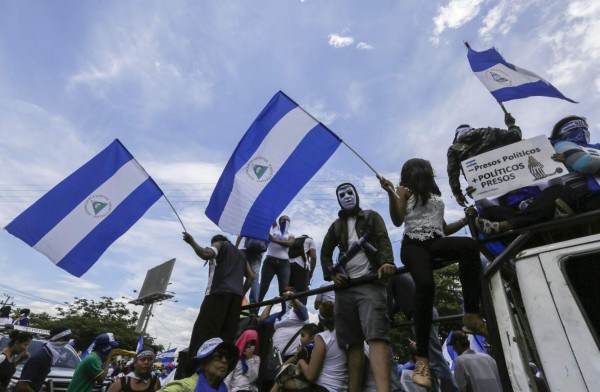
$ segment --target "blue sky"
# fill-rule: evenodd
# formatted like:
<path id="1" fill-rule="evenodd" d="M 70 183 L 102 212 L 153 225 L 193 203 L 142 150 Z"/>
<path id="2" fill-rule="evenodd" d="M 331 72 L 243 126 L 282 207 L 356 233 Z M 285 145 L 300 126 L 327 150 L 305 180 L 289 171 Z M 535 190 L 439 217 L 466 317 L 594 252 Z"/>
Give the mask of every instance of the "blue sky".
<path id="1" fill-rule="evenodd" d="M 0 225 L 5 226 L 44 193 L 118 137 L 165 191 L 191 234 L 203 245 L 220 230 L 203 215 L 212 190 L 236 143 L 276 91 L 284 91 L 347 142 L 381 173 L 397 182 L 401 165 L 412 156 L 432 160 L 447 205 L 446 220 L 458 219 L 462 213 L 450 195 L 445 168 L 446 152 L 457 124 L 504 127 L 502 110 L 469 69 L 463 41 L 468 41 L 476 51 L 496 46 L 509 62 L 538 73 L 579 104 L 548 98 L 532 98 L 505 103 L 527 138 L 546 133 L 559 118 L 574 113 L 588 117 L 593 140 L 598 141 L 600 88 L 600 5 L 597 1 L 485 0 L 403 1 L 275 0 L 239 1 L 201 1 L 3 2 L 0 7 Z M 15 295 L 16 306 L 51 312 L 54 305 L 78 297 L 132 297 L 141 287 L 146 270 L 173 257 L 177 258 L 170 286 L 178 301 L 157 306 L 148 330 L 165 345 L 186 346 L 206 286 L 207 270 L 181 238 L 181 226 L 166 202 L 161 200 L 102 256 L 98 263 L 81 279 L 74 278 L 6 231 L 0 234 L 0 291 Z M 349 180 L 358 186 L 363 208 L 375 209 L 385 216 L 392 241 L 399 241 L 403 229 L 393 227 L 387 215 L 387 198 L 370 170 L 342 145 L 330 160 L 284 212 L 292 217 L 291 233 L 312 235 L 319 245 L 338 208 L 334 193 L 335 185 Z M 322 284 L 322 273 L 318 270 L 312 285 Z"/>

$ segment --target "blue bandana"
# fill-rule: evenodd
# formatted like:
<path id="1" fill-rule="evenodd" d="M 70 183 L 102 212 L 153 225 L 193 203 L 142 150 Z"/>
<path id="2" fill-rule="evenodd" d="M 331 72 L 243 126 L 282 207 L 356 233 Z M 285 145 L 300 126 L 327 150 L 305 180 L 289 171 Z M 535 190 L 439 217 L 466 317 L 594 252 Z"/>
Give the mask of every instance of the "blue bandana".
<path id="1" fill-rule="evenodd" d="M 590 134 L 588 130 L 584 128 L 579 128 L 572 131 L 561 137 L 561 140 L 575 142 L 573 143 L 582 144 L 589 144 L 590 140 Z"/>
<path id="2" fill-rule="evenodd" d="M 201 369 L 200 368 L 197 372 L 199 377 L 198 380 L 196 387 L 194 391 L 195 392 L 226 392 L 228 391 L 226 386 L 224 382 L 222 382 L 222 380 L 217 389 L 212 388 L 208 383 Z"/>

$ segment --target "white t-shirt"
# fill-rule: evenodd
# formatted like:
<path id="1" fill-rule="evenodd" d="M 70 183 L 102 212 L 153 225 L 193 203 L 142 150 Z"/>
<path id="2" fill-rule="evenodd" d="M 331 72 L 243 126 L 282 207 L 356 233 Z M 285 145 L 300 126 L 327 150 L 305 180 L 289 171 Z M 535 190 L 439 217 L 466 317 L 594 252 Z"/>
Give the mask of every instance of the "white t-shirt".
<path id="1" fill-rule="evenodd" d="M 270 242 L 267 248 L 266 255 L 274 257 L 281 259 L 289 259 L 288 252 L 289 247 L 285 247 L 281 245 L 277 244 L 273 242 Z M 294 235 L 286 231 L 286 233 L 282 235 L 280 230 L 278 226 L 270 229 L 270 235 L 280 240 L 287 240 Z"/>
<path id="2" fill-rule="evenodd" d="M 365 252 L 361 249 L 353 258 L 349 260 L 345 267 L 346 272 L 350 278 L 357 278 L 369 274 L 370 265 L 369 261 Z M 356 217 L 352 216 L 347 218 L 348 234 L 348 241 L 349 247 L 353 243 L 358 241 L 359 237 L 355 227 L 356 221 Z"/>
<path id="3" fill-rule="evenodd" d="M 279 349 L 280 351 L 284 349 L 290 340 L 303 325 L 309 321 L 307 320 L 302 320 L 296 313 L 292 307 L 279 319 L 274 322 L 274 331 L 272 339 L 273 341 L 273 346 Z M 294 340 L 289 346 L 286 352 L 281 352 L 282 357 L 291 355 L 295 355 L 297 347 L 300 343 L 300 334 L 298 334 Z"/>
<path id="4" fill-rule="evenodd" d="M 330 291 L 318 294 L 315 298 L 315 303 L 316 301 L 325 302 L 329 301 L 335 303 L 335 291 L 333 290 L 331 291 Z M 325 282 L 319 287 L 329 286 L 333 286 L 333 282 Z"/>
<path id="5" fill-rule="evenodd" d="M 308 253 L 310 249 L 314 249 L 316 252 L 316 247 L 315 243 L 313 239 L 309 237 L 307 237 L 303 245 L 303 254 L 307 254 Z M 308 256 L 307 255 L 307 260 L 306 264 L 304 260 L 301 256 L 291 259 L 290 258 L 290 263 L 295 263 L 301 266 L 302 267 L 310 270 L 310 265 Z"/>
<path id="6" fill-rule="evenodd" d="M 335 331 L 327 330 L 318 334 L 323 340 L 325 344 L 326 350 L 324 362 L 319 376 L 315 383 L 325 388 L 329 391 L 334 392 L 346 390 L 348 389 L 348 381 L 347 358 L 346 351 L 342 349 L 338 346 Z"/>

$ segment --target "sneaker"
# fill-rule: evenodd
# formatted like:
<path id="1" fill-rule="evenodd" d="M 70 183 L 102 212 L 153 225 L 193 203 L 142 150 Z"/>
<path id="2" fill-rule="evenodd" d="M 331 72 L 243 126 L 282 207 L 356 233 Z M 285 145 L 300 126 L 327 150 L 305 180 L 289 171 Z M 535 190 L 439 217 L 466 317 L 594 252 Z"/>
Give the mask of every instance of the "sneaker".
<path id="1" fill-rule="evenodd" d="M 559 198 L 555 200 L 555 213 L 554 217 L 556 218 L 560 218 L 567 217 L 574 214 L 573 210 L 563 199 Z"/>
<path id="2" fill-rule="evenodd" d="M 417 359 L 413 373 L 412 380 L 415 384 L 427 389 L 431 388 L 432 383 L 431 382 L 431 375 L 428 363 L 429 362 L 417 357 Z"/>
<path id="3" fill-rule="evenodd" d="M 499 233 L 500 229 L 499 222 L 493 222 L 484 218 L 476 217 L 475 219 L 475 223 L 478 231 L 482 233 L 487 235 Z"/>
<path id="4" fill-rule="evenodd" d="M 488 333 L 486 324 L 485 323 L 479 314 L 475 313 L 466 313 L 463 317 L 463 325 L 462 329 L 464 333 L 470 334 L 474 334 L 482 336 L 487 336 Z"/>

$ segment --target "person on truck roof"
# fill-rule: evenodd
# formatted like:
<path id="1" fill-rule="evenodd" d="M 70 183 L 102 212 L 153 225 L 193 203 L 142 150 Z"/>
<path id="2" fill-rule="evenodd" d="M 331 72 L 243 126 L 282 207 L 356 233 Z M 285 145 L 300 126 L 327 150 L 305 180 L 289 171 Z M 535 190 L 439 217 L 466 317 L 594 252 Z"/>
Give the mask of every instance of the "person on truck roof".
<path id="1" fill-rule="evenodd" d="M 530 225 L 559 216 L 567 216 L 573 214 L 574 210 L 585 212 L 600 209 L 600 185 L 594 176 L 600 174 L 600 144 L 590 144 L 590 135 L 586 118 L 572 115 L 562 119 L 555 124 L 551 133 L 550 140 L 556 152 L 552 157 L 556 161 L 564 163 L 571 173 L 549 182 L 549 186 L 540 195 L 536 196 L 527 208 L 518 212 L 497 206 L 486 208 L 476 223 L 478 230 L 486 234 L 492 234 Z"/>
<path id="2" fill-rule="evenodd" d="M 444 220 L 444 204 L 438 187 L 434 179 L 434 173 L 429 160 L 414 158 L 407 161 L 402 168 L 399 186 L 394 190 L 392 182 L 382 177 L 379 183 L 388 194 L 390 215 L 395 226 L 405 225 L 404 235 L 401 250 L 401 260 L 414 278 L 416 289 L 414 315 L 417 349 L 416 363 L 413 378 L 413 383 L 427 388 L 431 388 L 431 376 L 429 366 L 429 337 L 432 324 L 432 312 L 435 289 L 434 272 L 436 257 L 442 257 L 446 260 L 457 260 L 459 264 L 459 277 L 461 282 L 464 301 L 465 314 L 463 320 L 465 332 L 487 335 L 486 325 L 479 315 L 481 265 L 478 244 L 472 237 L 446 237 L 459 230 L 467 224 L 466 217 L 448 225 Z"/>
<path id="3" fill-rule="evenodd" d="M 515 120 L 510 113 L 506 113 L 504 121 L 508 128 L 507 130 L 489 127 L 476 129 L 467 124 L 459 125 L 455 132 L 455 137 L 453 143 L 449 148 L 447 154 L 447 170 L 450 187 L 458 204 L 465 208 L 466 204 L 466 199 L 462 192 L 460 182 L 461 162 L 467 159 L 503 146 L 520 141 L 522 137 L 521 129 L 515 125 Z"/>
<path id="4" fill-rule="evenodd" d="M 550 140 L 557 154 L 552 158 L 564 163 L 571 173 L 560 178 L 565 180 L 566 185 L 573 189 L 576 195 L 576 210 L 584 212 L 600 209 L 600 185 L 594 176 L 598 176 L 600 172 L 600 143 L 592 144 L 590 140 L 590 133 L 586 117 L 572 115 L 562 119 L 555 124 L 551 133 Z"/>

